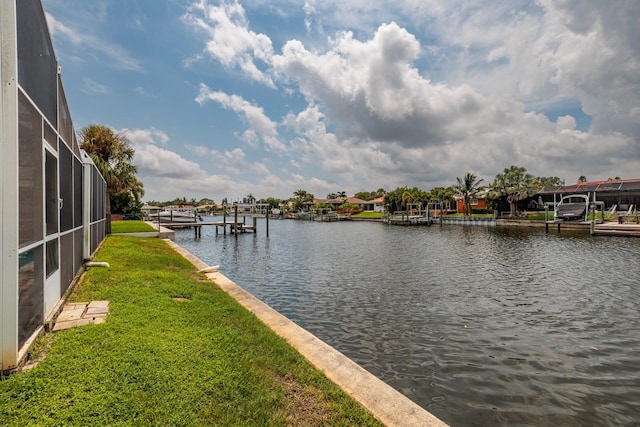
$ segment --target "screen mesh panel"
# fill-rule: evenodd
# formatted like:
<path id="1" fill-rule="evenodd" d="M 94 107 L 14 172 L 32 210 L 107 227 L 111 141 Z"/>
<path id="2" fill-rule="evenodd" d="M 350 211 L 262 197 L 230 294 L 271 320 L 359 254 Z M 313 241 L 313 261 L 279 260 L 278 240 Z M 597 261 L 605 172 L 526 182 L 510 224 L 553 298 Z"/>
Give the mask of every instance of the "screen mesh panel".
<path id="1" fill-rule="evenodd" d="M 69 233 L 62 236 L 60 240 L 60 252 L 65 255 L 60 258 L 60 268 L 61 274 L 60 291 L 60 295 L 63 295 L 73 280 L 75 272 L 75 254 L 76 248 L 74 248 L 75 242 L 73 233 Z M 81 247 L 79 249 L 81 252 Z"/>
<path id="2" fill-rule="evenodd" d="M 43 165 L 42 158 L 43 154 L 42 143 L 42 117 L 22 93 L 19 93 L 18 99 L 19 127 L 18 131 L 19 147 L 19 242 L 21 247 L 32 244 L 42 239 L 43 233 L 43 185 L 42 181 Z"/>
<path id="3" fill-rule="evenodd" d="M 45 17 L 41 4 L 39 0 L 18 0 L 16 4 L 17 22 L 18 80 L 20 85 L 43 113 L 49 122 L 57 126 L 57 63 L 49 35 Z"/>
<path id="4" fill-rule="evenodd" d="M 58 102 L 59 124 L 59 132 L 61 137 L 69 147 L 74 147 L 75 139 L 73 136 L 74 133 L 73 126 L 66 99 L 61 79 L 59 79 L 59 93 L 58 91 L 59 98 Z M 79 155 L 78 151 L 75 155 Z"/>
<path id="5" fill-rule="evenodd" d="M 58 150 L 58 139 L 54 129 L 45 121 L 43 122 L 44 132 L 44 138 L 52 148 L 56 151 Z"/>
<path id="6" fill-rule="evenodd" d="M 58 232 L 59 208 L 58 185 L 58 170 L 56 157 L 48 151 L 46 151 L 45 172 L 45 191 L 46 199 L 45 203 L 46 217 L 46 228 L 47 236 Z"/>
<path id="7" fill-rule="evenodd" d="M 74 158 L 70 150 L 65 144 L 61 144 L 59 152 L 60 184 L 60 197 L 62 200 L 62 206 L 60 210 L 60 227 L 62 232 L 72 229 L 74 225 L 74 194 L 73 190 L 74 180 Z"/>
<path id="8" fill-rule="evenodd" d="M 47 278 L 53 273 L 58 270 L 59 266 L 59 254 L 58 239 L 47 241 L 45 246 L 46 262 L 46 276 Z"/>
<path id="9" fill-rule="evenodd" d="M 83 169 L 81 161 L 77 158 L 74 158 L 73 161 L 74 166 L 73 173 L 73 196 L 74 224 L 74 228 L 82 226 L 83 219 L 82 214 L 84 196 L 83 185 Z"/>
<path id="10" fill-rule="evenodd" d="M 37 247 L 24 252 L 19 255 L 19 290 L 18 333 L 19 347 L 23 346 L 25 342 L 42 323 L 44 316 L 44 293 L 43 250 L 41 245 Z"/>

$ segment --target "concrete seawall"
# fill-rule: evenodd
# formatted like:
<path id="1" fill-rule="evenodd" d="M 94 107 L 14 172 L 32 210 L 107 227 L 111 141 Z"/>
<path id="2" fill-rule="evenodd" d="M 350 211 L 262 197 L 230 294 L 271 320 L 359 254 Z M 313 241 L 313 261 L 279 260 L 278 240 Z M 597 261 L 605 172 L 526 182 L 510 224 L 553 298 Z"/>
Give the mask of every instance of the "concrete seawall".
<path id="1" fill-rule="evenodd" d="M 433 217 L 433 225 L 439 225 L 441 220 L 443 225 L 455 225 L 478 226 L 497 226 L 495 217 L 444 217 L 442 218 L 438 217 Z"/>
<path id="2" fill-rule="evenodd" d="M 278 335 L 282 337 L 311 363 L 331 380 L 368 410 L 379 420 L 387 426 L 446 427 L 445 423 L 369 372 L 338 351 L 270 307 L 246 291 L 219 272 L 206 273 L 207 278 L 214 282 L 244 307 L 253 313 Z M 172 241 L 166 240 L 168 244 L 200 270 L 209 267 L 205 263 Z"/>

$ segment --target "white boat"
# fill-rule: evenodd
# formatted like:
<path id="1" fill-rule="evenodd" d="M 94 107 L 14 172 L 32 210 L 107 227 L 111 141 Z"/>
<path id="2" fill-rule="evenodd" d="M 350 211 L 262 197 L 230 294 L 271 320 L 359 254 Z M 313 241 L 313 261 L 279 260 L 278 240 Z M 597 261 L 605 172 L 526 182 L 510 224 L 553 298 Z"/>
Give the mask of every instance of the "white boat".
<path id="1" fill-rule="evenodd" d="M 588 214 L 590 203 L 589 196 L 577 194 L 564 196 L 556 207 L 555 210 L 555 219 L 565 221 L 586 220 Z"/>
<path id="2" fill-rule="evenodd" d="M 161 210 L 155 217 L 155 219 L 163 223 L 194 223 L 198 221 L 202 221 L 202 217 L 198 213 L 193 210 Z"/>
<path id="3" fill-rule="evenodd" d="M 294 218 L 297 219 L 308 220 L 310 217 L 311 213 L 307 211 L 299 211 L 294 214 L 295 215 Z"/>

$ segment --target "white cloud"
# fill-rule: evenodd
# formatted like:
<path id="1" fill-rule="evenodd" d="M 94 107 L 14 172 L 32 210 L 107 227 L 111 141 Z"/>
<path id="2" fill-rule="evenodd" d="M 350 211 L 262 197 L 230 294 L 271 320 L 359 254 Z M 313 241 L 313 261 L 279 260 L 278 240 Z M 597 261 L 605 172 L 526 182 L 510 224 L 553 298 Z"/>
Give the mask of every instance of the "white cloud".
<path id="1" fill-rule="evenodd" d="M 276 124 L 269 119 L 264 112 L 264 109 L 251 103 L 236 95 L 229 95 L 220 91 L 213 91 L 203 84 L 201 84 L 199 93 L 195 101 L 202 105 L 208 101 L 214 101 L 220 104 L 222 107 L 230 109 L 240 114 L 246 121 L 251 129 L 243 134 L 243 138 L 252 145 L 255 145 L 256 139 L 260 138 L 267 149 L 272 151 L 281 152 L 286 151 L 286 146 L 280 141 Z"/>
<path id="2" fill-rule="evenodd" d="M 269 60 L 273 53 L 271 41 L 267 35 L 255 33 L 248 28 L 249 24 L 246 18 L 244 8 L 236 1 L 232 3 L 223 2 L 218 6 L 210 4 L 208 0 L 201 0 L 192 5 L 183 17 L 184 22 L 196 29 L 204 31 L 208 38 L 206 42 L 205 52 L 230 69 L 238 68 L 249 78 L 267 85 L 271 87 L 275 87 L 270 77 L 257 66 L 256 61 L 268 64 Z"/>
<path id="3" fill-rule="evenodd" d="M 399 185 L 449 185 L 468 170 L 476 171 L 490 181 L 503 168 L 517 163 L 540 175 L 566 175 L 567 180 L 590 171 L 612 175 L 637 174 L 639 153 L 640 75 L 637 19 L 640 8 L 625 2 L 622 13 L 612 12 L 612 6 L 589 0 L 586 5 L 578 0 L 471 4 L 465 1 L 408 1 L 392 6 L 378 0 L 334 3 L 307 1 L 303 6 L 305 30 L 322 34 L 330 22 L 336 30 L 324 47 L 315 42 L 312 49 L 293 37 L 275 54 L 268 36 L 250 31 L 244 8 L 237 3 L 214 7 L 200 1 L 210 33 L 208 52 L 226 66 L 241 67 L 245 63 L 266 65 L 253 80 L 280 83 L 290 95 L 303 94 L 309 106 L 286 116 L 282 123 L 292 134 L 288 141 L 289 164 L 296 170 L 314 165 L 329 175 L 350 183 L 373 179 L 372 188 L 384 181 Z M 283 154 L 275 124 L 267 118 L 264 110 L 238 96 L 202 87 L 197 101 L 212 100 L 241 114 L 251 126 L 240 138 L 253 147 L 259 138 L 269 147 L 269 138 L 276 138 Z M 544 114 L 545 109 L 562 101 L 574 99 L 594 119 L 590 131 L 578 130 L 577 117 L 563 115 L 550 121 Z M 389 13 L 420 30 L 421 39 L 391 18 Z M 213 37 L 223 30 L 241 41 Z M 388 23 L 372 27 L 376 21 Z"/>
<path id="4" fill-rule="evenodd" d="M 170 139 L 168 135 L 163 131 L 153 128 L 149 129 L 123 129 L 122 131 L 131 142 L 135 145 L 142 146 L 142 145 L 153 144 L 166 145 Z"/>
<path id="5" fill-rule="evenodd" d="M 175 152 L 149 144 L 150 145 L 135 146 L 136 153 L 135 155 L 134 164 L 142 175 L 152 179 L 155 177 L 168 177 L 189 182 L 195 179 L 202 179 L 206 177 L 206 173 L 200 168 L 199 164 L 185 159 Z"/>
<path id="6" fill-rule="evenodd" d="M 571 181 L 584 174 L 593 179 L 611 176 L 635 177 L 640 169 L 640 61 L 640 6 L 630 1 L 613 5 L 596 0 L 511 0 L 500 2 L 470 2 L 466 0 L 408 0 L 392 3 L 380 0 L 357 0 L 337 2 L 282 0 L 256 0 L 252 2 L 198 0 L 188 8 L 181 21 L 201 36 L 196 48 L 187 47 L 179 61 L 189 64 L 183 82 L 202 82 L 195 101 L 211 110 L 211 121 L 219 120 L 214 111 L 221 108 L 234 112 L 244 124 L 214 122 L 209 125 L 226 138 L 223 143 L 207 137 L 207 145 L 195 137 L 190 154 L 171 150 L 168 135 L 153 129 L 135 135 L 146 172 L 167 189 L 175 189 L 161 174 L 188 177 L 175 180 L 183 190 L 197 176 L 195 187 L 232 197 L 288 195 L 300 187 L 322 196 L 341 187 L 348 192 L 402 185 L 429 187 L 454 184 L 456 177 L 471 171 L 490 182 L 496 174 L 512 164 L 524 166 L 534 175 L 556 175 Z M 50 16 L 50 26 L 66 43 L 108 56 L 109 50 L 98 50 L 98 36 L 85 37 L 78 24 L 64 26 Z M 94 93 L 108 93 L 109 86 L 92 83 Z M 159 99 L 164 95 L 150 82 L 145 84 Z M 221 65 L 207 70 L 203 58 Z M 297 20 L 280 27 L 286 16 Z M 215 180 L 203 170 L 215 170 Z M 124 61 L 114 60 L 122 68 L 128 61 Z"/>
<path id="7" fill-rule="evenodd" d="M 196 163 L 185 159 L 175 152 L 158 145 L 167 146 L 170 140 L 169 136 L 164 131 L 153 129 L 122 129 L 121 131 L 131 143 L 135 151 L 133 162 L 138 171 L 138 177 L 145 187 L 145 197 L 149 200 L 170 200 L 176 197 L 195 194 L 195 190 L 201 182 L 209 179 L 208 174 Z"/>
<path id="8" fill-rule="evenodd" d="M 513 102 L 505 103 L 487 98 L 468 86 L 435 85 L 423 78 L 411 63 L 419 54 L 419 45 L 414 37 L 396 24 L 382 25 L 371 40 L 363 42 L 354 39 L 352 33 L 340 33 L 333 43 L 331 52 L 317 53 L 306 50 L 302 44 L 296 41 L 290 42 L 284 47 L 282 55 L 274 58 L 273 63 L 276 70 L 298 85 L 300 90 L 310 102 L 322 107 L 328 122 L 339 130 L 335 133 L 340 139 L 365 142 L 377 141 L 409 147 L 415 147 L 446 144 L 468 138 L 471 133 L 490 131 L 493 126 L 501 126 L 500 120 L 524 109 Z"/>
<path id="9" fill-rule="evenodd" d="M 555 25 L 565 30 L 563 34 L 552 31 L 555 24 L 534 30 L 544 16 L 539 9 L 531 16 L 526 13 L 515 13 L 505 22 L 494 23 L 489 18 L 495 10 L 483 5 L 483 10 L 471 11 L 457 44 L 471 51 L 485 51 L 482 66 L 471 72 L 458 71 L 459 79 L 470 83 L 434 83 L 423 77 L 412 63 L 418 60 L 419 43 L 405 30 L 395 24 L 381 25 L 371 39 L 363 42 L 356 40 L 352 33 L 338 33 L 326 52 L 311 51 L 298 41 L 290 41 L 273 60 L 274 68 L 284 78 L 297 85 L 301 93 L 323 112 L 324 127 L 333 127 L 344 158 L 361 177 L 371 176 L 370 170 L 382 170 L 394 175 L 395 182 L 448 185 L 467 170 L 480 170 L 489 180 L 509 164 L 520 164 L 541 175 L 581 175 L 587 169 L 597 174 L 636 176 L 639 160 L 637 133 L 613 131 L 625 128 L 614 119 L 625 121 L 630 129 L 638 124 L 631 119 L 638 109 L 640 69 L 633 60 L 621 66 L 627 86 L 612 83 L 609 79 L 621 73 L 605 69 L 593 74 L 587 60 L 603 51 L 595 62 L 614 67 L 628 52 L 612 63 L 601 35 L 566 34 L 567 26 Z M 551 95 L 550 100 L 579 96 L 587 113 L 595 114 L 591 132 L 577 131 L 575 117 L 561 117 L 555 124 L 540 113 L 526 113 L 529 103 Z M 308 142 L 315 150 L 320 159 L 335 158 L 339 151 L 332 149 L 319 150 L 313 142 Z M 597 97 L 588 93 L 605 95 L 609 102 L 597 101 L 597 107 L 610 113 L 598 112 L 589 102 Z M 491 23 L 500 27 L 494 31 L 487 27 Z M 459 67 L 470 65 L 470 61 L 460 61 Z M 611 118 L 606 117 L 617 112 L 627 112 Z M 316 144 L 327 135 L 317 135 Z M 610 124 L 598 126 L 601 120 Z"/>
<path id="10" fill-rule="evenodd" d="M 107 86 L 94 81 L 88 77 L 83 80 L 84 84 L 81 90 L 86 93 L 91 94 L 103 95 L 110 94 L 111 92 L 110 88 Z"/>

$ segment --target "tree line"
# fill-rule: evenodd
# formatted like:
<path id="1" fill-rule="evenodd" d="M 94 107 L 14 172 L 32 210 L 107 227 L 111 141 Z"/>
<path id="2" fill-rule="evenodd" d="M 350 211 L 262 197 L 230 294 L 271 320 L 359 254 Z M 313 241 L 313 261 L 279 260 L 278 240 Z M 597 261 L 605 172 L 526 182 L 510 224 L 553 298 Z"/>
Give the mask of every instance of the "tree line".
<path id="1" fill-rule="evenodd" d="M 463 201 L 463 210 L 466 215 L 471 215 L 471 201 L 481 194 L 490 202 L 492 208 L 501 210 L 508 206 L 511 215 L 516 215 L 519 202 L 531 197 L 544 188 L 556 187 L 564 184 L 559 177 L 535 177 L 523 167 L 513 165 L 500 172 L 489 185 L 483 187 L 484 180 L 469 172 L 462 177 L 456 177 L 456 183 L 448 187 L 435 187 L 428 191 L 417 188 L 399 187 L 389 192 L 381 188 L 374 191 L 357 192 L 353 197 L 368 201 L 384 196 L 385 209 L 390 212 L 407 210 L 408 205 L 453 202 L 456 197 Z M 144 194 L 143 183 L 136 178 L 137 169 L 131 162 L 134 155 L 134 150 L 124 134 L 115 132 L 108 126 L 93 124 L 81 129 L 79 136 L 80 146 L 90 156 L 107 183 L 107 197 L 106 208 L 108 215 L 112 212 L 133 215 L 139 214 L 142 206 L 141 199 Z M 276 208 L 288 203 L 296 210 L 302 209 L 314 200 L 314 195 L 303 189 L 293 191 L 293 196 L 288 199 L 280 199 L 272 197 L 257 199 L 251 193 L 243 199 L 243 203 L 261 203 Z M 162 207 L 170 205 L 216 206 L 212 198 L 192 199 L 178 198 L 165 202 L 150 201 L 151 205 Z M 328 194 L 326 199 L 347 199 L 346 191 L 337 191 Z M 585 177 L 581 176 L 578 181 L 586 181 Z M 226 204 L 227 200 L 223 199 L 221 204 Z"/>
<path id="2" fill-rule="evenodd" d="M 436 187 L 429 191 L 425 191 L 418 188 L 400 187 L 392 191 L 387 192 L 385 196 L 385 209 L 391 212 L 407 210 L 408 205 L 420 203 L 423 207 L 430 203 L 439 203 L 443 205 L 448 202 L 453 202 L 456 197 L 463 201 L 463 214 L 471 215 L 471 201 L 481 195 L 489 201 L 491 209 L 501 209 L 508 206 L 511 216 L 516 215 L 518 208 L 518 203 L 533 196 L 544 188 L 556 187 L 562 185 L 562 180 L 557 177 L 535 177 L 523 167 L 513 165 L 504 169 L 502 173 L 497 174 L 492 183 L 487 186 L 482 185 L 484 181 L 469 171 L 464 177 L 456 177 L 456 183 L 448 187 Z"/>

